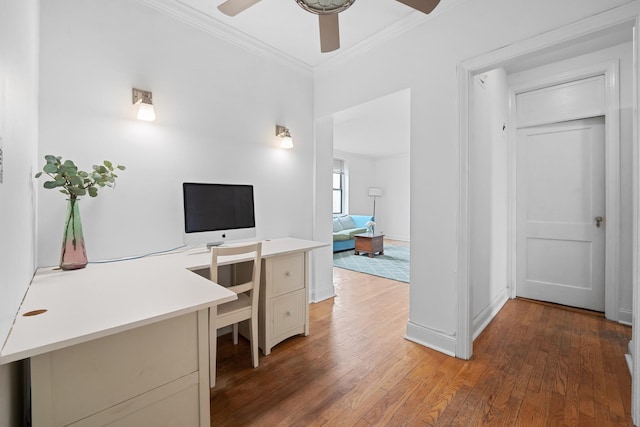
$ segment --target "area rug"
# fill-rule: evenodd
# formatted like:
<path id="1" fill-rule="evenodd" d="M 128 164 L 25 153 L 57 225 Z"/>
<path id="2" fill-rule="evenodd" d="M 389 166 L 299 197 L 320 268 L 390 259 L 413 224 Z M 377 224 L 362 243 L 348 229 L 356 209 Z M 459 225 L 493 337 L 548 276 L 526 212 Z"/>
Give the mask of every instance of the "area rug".
<path id="1" fill-rule="evenodd" d="M 409 246 L 384 244 L 384 255 L 376 255 L 372 258 L 365 254 L 355 255 L 353 250 L 338 252 L 333 254 L 333 265 L 337 267 L 399 281 L 409 283 L 410 274 L 409 251 Z"/>

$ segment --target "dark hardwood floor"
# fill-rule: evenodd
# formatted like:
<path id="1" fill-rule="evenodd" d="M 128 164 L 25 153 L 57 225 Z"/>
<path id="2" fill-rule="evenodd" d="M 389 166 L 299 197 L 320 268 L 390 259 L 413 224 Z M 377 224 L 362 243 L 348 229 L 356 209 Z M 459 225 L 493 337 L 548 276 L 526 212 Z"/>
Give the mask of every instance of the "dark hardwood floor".
<path id="1" fill-rule="evenodd" d="M 310 306 L 310 335 L 291 338 L 275 347 L 269 356 L 260 355 L 260 367 L 252 369 L 249 348 L 245 339 L 233 347 L 230 334 L 218 338 L 217 387 L 211 391 L 212 425 L 225 426 L 470 426 L 474 425 L 531 426 L 630 426 L 631 381 L 624 357 L 631 334 L 631 328 L 589 314 L 523 300 L 510 300 L 474 343 L 474 358 L 468 362 L 452 358 L 404 339 L 408 312 L 409 288 L 407 284 L 334 268 L 337 297 Z"/>

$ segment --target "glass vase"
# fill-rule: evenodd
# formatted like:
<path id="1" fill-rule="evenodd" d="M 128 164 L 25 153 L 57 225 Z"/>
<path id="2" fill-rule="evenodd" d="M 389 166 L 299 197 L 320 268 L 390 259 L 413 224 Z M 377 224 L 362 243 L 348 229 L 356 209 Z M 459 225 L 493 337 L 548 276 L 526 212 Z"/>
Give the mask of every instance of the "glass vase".
<path id="1" fill-rule="evenodd" d="M 68 201 L 66 217 L 63 236 L 60 261 L 60 268 L 64 270 L 72 270 L 84 268 L 88 264 L 79 210 L 79 204 L 77 199 L 69 199 Z"/>

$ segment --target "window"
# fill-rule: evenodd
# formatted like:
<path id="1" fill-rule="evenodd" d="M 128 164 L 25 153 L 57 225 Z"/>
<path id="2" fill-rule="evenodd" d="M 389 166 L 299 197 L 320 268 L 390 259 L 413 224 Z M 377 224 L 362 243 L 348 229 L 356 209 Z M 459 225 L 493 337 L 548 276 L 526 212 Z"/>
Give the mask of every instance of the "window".
<path id="1" fill-rule="evenodd" d="M 341 214 L 345 213 L 344 204 L 344 185 L 345 181 L 344 176 L 344 163 L 342 160 L 334 159 L 333 176 L 333 214 Z"/>

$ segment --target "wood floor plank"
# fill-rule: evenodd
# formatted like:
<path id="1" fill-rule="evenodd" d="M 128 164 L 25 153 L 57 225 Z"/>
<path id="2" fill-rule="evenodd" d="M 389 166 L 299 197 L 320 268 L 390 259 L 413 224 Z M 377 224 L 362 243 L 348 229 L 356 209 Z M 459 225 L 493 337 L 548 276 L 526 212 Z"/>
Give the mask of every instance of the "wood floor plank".
<path id="1" fill-rule="evenodd" d="M 218 337 L 217 387 L 211 390 L 211 426 L 472 426 L 476 425 L 525 426 L 630 426 L 631 381 L 624 357 L 631 334 L 631 328 L 582 311 L 517 299 L 508 301 L 501 311 L 474 342 L 474 356 L 469 362 L 456 359 L 404 339 L 408 317 L 409 285 L 335 268 L 336 297 L 310 306 L 310 335 L 293 337 L 277 345 L 269 356 L 261 355 L 259 367 L 252 369 L 248 343 L 244 340 L 234 347 L 229 336 Z"/>

